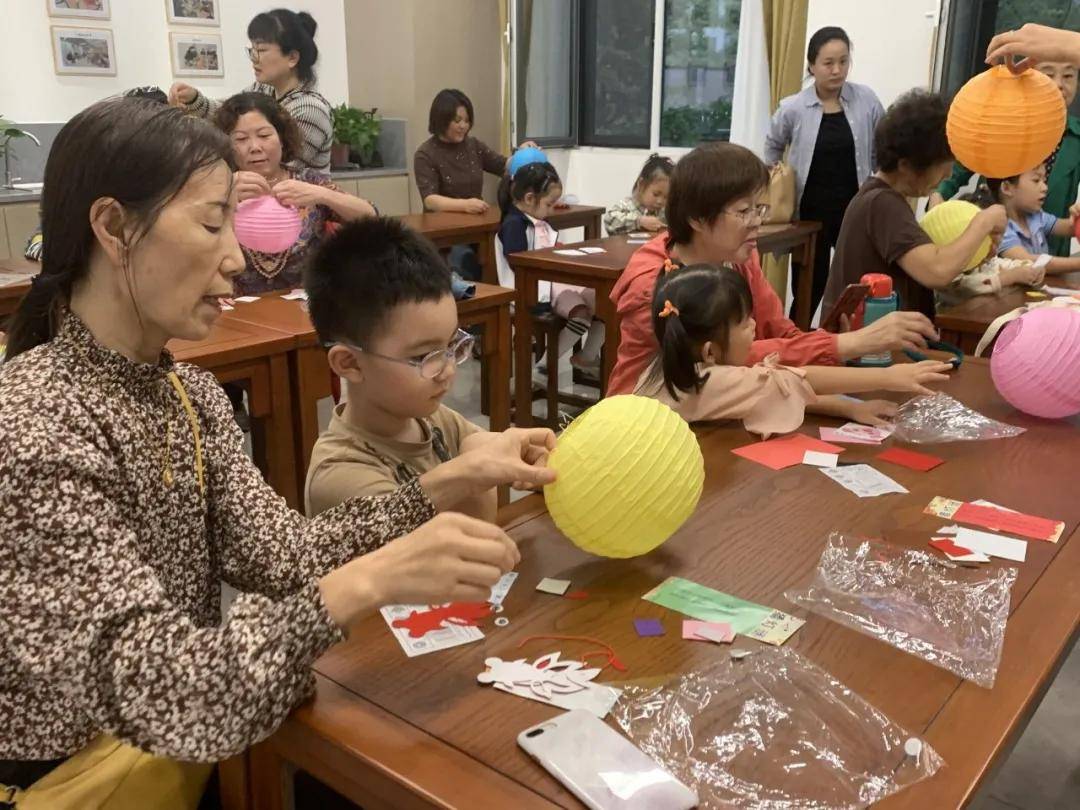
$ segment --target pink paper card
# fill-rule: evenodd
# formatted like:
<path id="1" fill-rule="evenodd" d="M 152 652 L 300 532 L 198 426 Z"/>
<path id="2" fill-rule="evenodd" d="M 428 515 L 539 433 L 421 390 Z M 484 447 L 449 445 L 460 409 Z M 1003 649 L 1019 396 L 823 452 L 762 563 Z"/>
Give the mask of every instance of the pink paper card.
<path id="1" fill-rule="evenodd" d="M 704 640 L 722 643 L 729 643 L 734 640 L 735 634 L 729 623 L 711 622 L 687 619 L 683 621 L 682 639 L 699 641 Z"/>

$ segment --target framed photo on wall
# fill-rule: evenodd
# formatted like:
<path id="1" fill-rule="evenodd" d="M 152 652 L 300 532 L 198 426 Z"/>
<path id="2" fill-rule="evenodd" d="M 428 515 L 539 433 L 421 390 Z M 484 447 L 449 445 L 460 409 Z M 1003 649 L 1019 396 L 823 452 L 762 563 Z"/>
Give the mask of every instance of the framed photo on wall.
<path id="1" fill-rule="evenodd" d="M 52 26 L 51 31 L 53 46 L 55 72 L 60 75 L 87 75 L 114 76 L 117 72 L 113 34 L 111 29 L 98 28 L 90 29 L 81 29 Z"/>
<path id="2" fill-rule="evenodd" d="M 221 36 L 215 35 L 204 35 L 181 32 L 170 32 L 169 37 L 173 71 L 175 77 L 224 77 L 224 72 Z"/>
<path id="3" fill-rule="evenodd" d="M 74 17 L 92 19 L 110 19 L 110 0 L 46 0 L 48 8 L 49 15 L 53 17 Z"/>
<path id="4" fill-rule="evenodd" d="M 213 26 L 220 26 L 220 11 L 219 0 L 165 0 L 166 4 L 168 22 L 171 24 Z"/>

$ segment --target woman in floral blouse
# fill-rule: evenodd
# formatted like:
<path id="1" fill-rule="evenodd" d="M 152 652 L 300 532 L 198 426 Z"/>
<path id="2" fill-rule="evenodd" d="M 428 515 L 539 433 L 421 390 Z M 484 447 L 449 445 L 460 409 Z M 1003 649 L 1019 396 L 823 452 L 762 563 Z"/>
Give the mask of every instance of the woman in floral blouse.
<path id="1" fill-rule="evenodd" d="M 551 433 L 520 431 L 478 451 L 475 478 L 406 485 L 387 497 L 351 500 L 311 521 L 286 508 L 245 454 L 225 396 L 209 372 L 173 361 L 165 346 L 171 338 L 205 338 L 245 264 L 231 227 L 235 201 L 229 138 L 202 121 L 141 99 L 115 99 L 95 104 L 72 119 L 58 135 L 46 168 L 42 226 L 50 248 L 9 333 L 8 356 L 0 371 L 0 623 L 0 797 L 21 809 L 113 806 L 194 808 L 212 765 L 270 734 L 312 687 L 310 665 L 358 619 L 383 604 L 485 599 L 492 584 L 520 559 L 514 543 L 497 527 L 462 516 L 436 513 L 452 496 L 517 480 L 543 484 L 555 476 L 522 460 L 524 445 L 554 443 Z M 222 617 L 221 581 L 242 592 Z"/>
<path id="2" fill-rule="evenodd" d="M 341 191 L 326 175 L 309 168 L 290 168 L 286 166 L 300 150 L 300 134 L 289 114 L 271 97 L 261 93 L 247 92 L 233 96 L 221 104 L 215 116 L 215 124 L 232 139 L 235 160 L 238 170 L 236 181 L 238 201 L 242 202 L 271 194 L 283 205 L 295 207 L 302 221 L 301 233 L 295 243 L 286 250 L 276 253 L 266 253 L 242 247 L 247 266 L 235 281 L 237 291 L 244 295 L 254 295 L 276 290 L 298 288 L 302 282 L 302 271 L 308 257 L 325 235 L 328 224 L 377 215 L 376 208 L 367 201 Z"/>

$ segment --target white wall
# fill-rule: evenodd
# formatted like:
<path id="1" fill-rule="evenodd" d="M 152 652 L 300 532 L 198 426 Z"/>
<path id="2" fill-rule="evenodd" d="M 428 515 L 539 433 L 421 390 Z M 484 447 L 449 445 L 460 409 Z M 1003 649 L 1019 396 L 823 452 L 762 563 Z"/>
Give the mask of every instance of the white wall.
<path id="1" fill-rule="evenodd" d="M 847 30 L 854 44 L 852 80 L 872 86 L 886 106 L 904 91 L 916 86 L 929 87 L 932 61 L 933 18 L 927 18 L 928 13 L 936 15 L 938 0 L 909 0 L 895 4 L 886 0 L 809 0 L 807 37 L 824 25 L 839 25 Z M 551 159 L 564 181 L 566 193 L 577 195 L 583 204 L 609 205 L 628 195 L 638 172 L 649 154 L 649 150 L 583 147 L 569 150 L 550 150 Z M 682 149 L 660 149 L 659 151 L 676 159 L 688 150 Z"/>
<path id="2" fill-rule="evenodd" d="M 248 87 L 254 78 L 243 48 L 247 46 L 246 28 L 253 15 L 282 5 L 311 13 L 318 23 L 316 40 L 320 53 L 316 66 L 320 89 L 332 104 L 348 100 L 344 14 L 343 0 L 297 0 L 285 4 L 271 0 L 220 0 L 222 23 L 220 28 L 168 26 L 165 0 L 113 0 L 110 21 L 49 17 L 45 0 L 0 0 L 0 17 L 5 35 L 0 50 L 0 116 L 23 123 L 65 121 L 89 104 L 132 87 L 155 84 L 166 90 L 174 80 L 170 63 L 168 31 L 221 34 L 223 44 L 224 78 L 185 80 L 221 98 Z M 50 26 L 111 28 L 116 51 L 117 76 L 56 76 L 54 68 Z"/>

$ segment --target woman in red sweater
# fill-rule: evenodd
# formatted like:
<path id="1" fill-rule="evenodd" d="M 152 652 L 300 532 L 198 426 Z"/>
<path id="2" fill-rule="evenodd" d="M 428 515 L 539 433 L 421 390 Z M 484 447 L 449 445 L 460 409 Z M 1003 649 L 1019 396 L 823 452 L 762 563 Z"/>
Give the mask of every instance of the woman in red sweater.
<path id="1" fill-rule="evenodd" d="M 768 210 L 758 202 L 768 184 L 768 169 L 752 151 L 731 143 L 714 143 L 695 148 L 678 162 L 671 179 L 667 210 L 669 230 L 652 239 L 633 255 L 611 295 L 621 317 L 619 353 L 608 387 L 608 395 L 632 393 L 638 379 L 658 350 L 651 321 L 651 304 L 657 276 L 664 266 L 703 263 L 731 266 L 746 279 L 752 291 L 756 338 L 746 363 L 753 364 L 776 352 L 780 363 L 793 366 L 835 364 L 866 354 L 908 348 L 925 348 L 927 338 L 936 338 L 935 328 L 923 314 L 908 312 L 893 313 L 860 330 L 835 335 L 821 330 L 802 332 L 784 315 L 782 303 L 762 273 L 755 240 Z"/>

